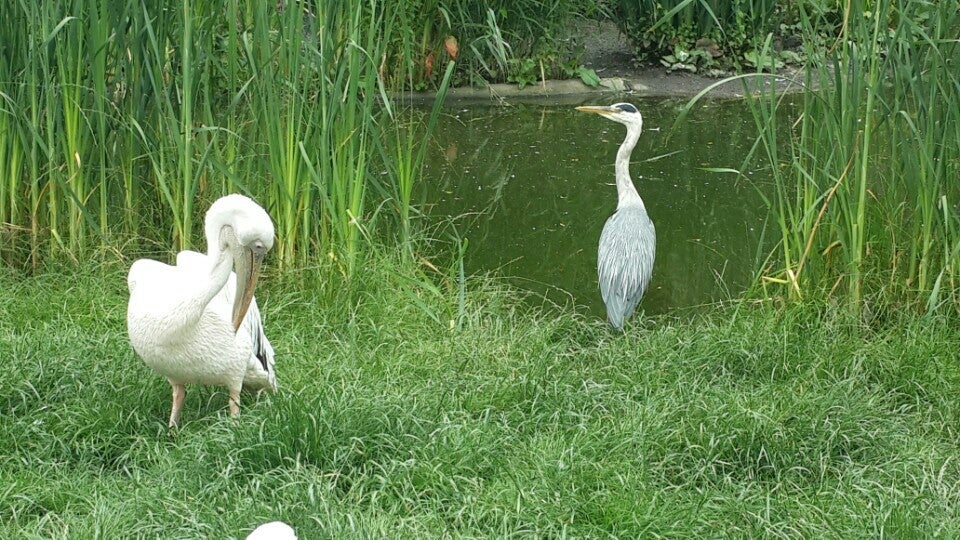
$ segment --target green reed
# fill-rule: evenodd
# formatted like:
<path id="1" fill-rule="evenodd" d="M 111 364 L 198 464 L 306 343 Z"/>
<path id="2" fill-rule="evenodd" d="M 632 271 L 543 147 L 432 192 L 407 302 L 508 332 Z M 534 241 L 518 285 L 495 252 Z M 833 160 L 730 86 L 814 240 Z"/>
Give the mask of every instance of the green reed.
<path id="1" fill-rule="evenodd" d="M 784 295 L 793 299 L 824 294 L 842 296 L 858 314 L 866 301 L 883 295 L 937 307 L 946 291 L 957 291 L 957 205 L 960 188 L 955 181 L 960 174 L 960 93 L 956 66 L 960 60 L 957 38 L 960 16 L 946 4 L 911 0 L 877 2 L 867 11 L 860 2 L 847 3 L 842 30 L 835 41 L 825 42 L 815 34 L 822 25 L 815 15 L 800 9 L 810 62 L 803 77 L 806 88 L 799 117 L 789 118 L 789 141 L 776 140 L 784 116 L 776 113 L 784 100 L 772 89 L 749 98 L 760 134 L 758 141 L 773 171 L 777 191 L 771 205 L 779 224 L 781 243 L 771 266 L 763 270 L 766 287 L 785 286 Z"/>
<path id="2" fill-rule="evenodd" d="M 180 228 L 180 247 L 187 247 L 191 236 L 192 212 L 192 206 L 195 193 L 195 184 L 192 172 L 194 156 L 192 151 L 193 135 L 193 91 L 194 69 L 192 51 L 194 45 L 193 38 L 193 12 L 188 1 L 183 1 L 182 40 L 180 45 L 181 59 L 181 77 L 182 85 L 180 91 L 182 102 L 180 109 L 180 135 L 183 141 L 179 155 L 180 161 L 181 177 L 182 209 L 180 213 L 183 219 L 178 222 Z"/>
<path id="3" fill-rule="evenodd" d="M 442 104 L 456 66 L 454 61 L 448 63 L 435 101 L 429 115 L 421 115 L 415 110 L 405 111 L 405 120 L 394 116 L 392 139 L 381 146 L 382 157 L 390 180 L 389 184 L 393 191 L 386 196 L 393 201 L 399 219 L 401 239 L 407 253 L 411 253 L 411 212 L 414 208 L 412 198 L 416 181 L 421 176 L 427 151 L 432 140 L 426 135 L 432 133 L 440 116 Z"/>
<path id="4" fill-rule="evenodd" d="M 0 185 L 0 226 L 4 224 L 21 223 L 21 215 L 26 211 L 21 207 L 22 201 L 15 195 L 20 191 L 18 184 L 22 176 L 22 169 L 24 162 L 23 145 L 20 140 L 16 125 L 12 118 L 15 100 L 6 94 L 0 94 L 0 142 L 0 164 L 3 168 L 0 172 L 0 177 L 3 181 Z M 0 78 L 7 79 L 9 67 L 5 61 L 0 67 Z M 10 233 L 0 228 L 0 236 L 5 237 Z"/>
<path id="5" fill-rule="evenodd" d="M 4 129 L 0 133 L 0 143 L 4 159 L 0 171 L 7 176 L 0 183 L 4 192 L 1 197 L 5 202 L 4 207 L 9 209 L 3 217 L 3 226 L 9 230 L 3 241 L 5 259 L 12 256 L 11 250 L 20 245 L 19 236 L 22 231 L 29 231 L 30 259 L 35 265 L 40 255 L 38 242 L 41 230 L 45 227 L 51 237 L 58 238 L 59 214 L 58 195 L 55 184 L 48 184 L 55 168 L 53 131 L 58 127 L 56 121 L 61 110 L 46 88 L 54 71 L 51 42 L 60 27 L 48 15 L 52 9 L 51 5 L 3 3 L 0 7 L 0 18 L 8 24 L 8 40 L 1 49 L 4 58 L 0 64 L 4 83 L 0 89 L 4 102 L 2 109 Z M 43 109 L 51 110 L 51 114 L 40 114 Z"/>
<path id="6" fill-rule="evenodd" d="M 209 203 L 224 192 L 239 191 L 256 197 L 275 219 L 278 233 L 277 255 L 282 264 L 302 263 L 317 253 L 333 256 L 348 274 L 384 209 L 397 212 L 397 222 L 409 222 L 409 195 L 395 205 L 369 199 L 398 190 L 380 183 L 396 179 L 370 172 L 386 170 L 380 146 L 394 119 L 390 97 L 380 71 L 385 57 L 401 61 L 413 49 L 402 49 L 399 59 L 389 47 L 404 28 L 394 4 L 356 0 L 316 3 L 277 3 L 236 0 L 222 2 L 186 0 L 173 9 L 156 0 L 114 2 L 73 0 L 59 3 L 6 2 L 0 5 L 0 16 L 11 29 L 0 49 L 0 219 L 4 225 L 1 253 L 8 262 L 38 264 L 44 256 L 79 259 L 99 248 L 135 243 L 180 249 L 198 245 L 202 215 Z"/>
<path id="7" fill-rule="evenodd" d="M 289 260 L 295 251 L 297 234 L 298 216 L 303 209 L 298 196 L 298 183 L 302 170 L 298 141 L 310 139 L 311 122 L 304 117 L 306 109 L 303 95 L 307 81 L 302 76 L 302 65 L 299 35 L 303 22 L 300 10 L 289 10 L 283 18 L 285 30 L 274 39 L 269 22 L 274 13 L 272 7 L 265 4 L 253 6 L 248 13 L 251 17 L 253 32 L 244 44 L 247 49 L 248 61 L 256 76 L 252 92 L 261 112 L 256 119 L 256 124 L 263 135 L 269 157 L 267 170 L 263 173 L 273 179 L 273 190 L 263 195 L 275 202 L 271 210 L 277 225 L 278 241 L 277 252 L 281 260 Z"/>

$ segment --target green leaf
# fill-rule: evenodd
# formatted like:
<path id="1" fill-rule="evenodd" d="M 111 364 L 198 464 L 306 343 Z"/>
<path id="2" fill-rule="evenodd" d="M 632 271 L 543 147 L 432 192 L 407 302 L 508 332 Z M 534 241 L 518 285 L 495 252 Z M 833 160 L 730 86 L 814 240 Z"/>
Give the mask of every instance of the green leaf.
<path id="1" fill-rule="evenodd" d="M 600 82 L 600 78 L 593 69 L 580 66 L 576 70 L 579 77 L 583 83 L 591 87 L 595 87 L 599 86 Z"/>

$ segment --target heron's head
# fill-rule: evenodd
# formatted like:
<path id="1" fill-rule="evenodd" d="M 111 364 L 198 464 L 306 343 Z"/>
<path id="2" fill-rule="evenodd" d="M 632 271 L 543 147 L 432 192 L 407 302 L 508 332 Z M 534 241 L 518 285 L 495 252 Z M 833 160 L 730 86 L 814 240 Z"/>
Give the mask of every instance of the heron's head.
<path id="1" fill-rule="evenodd" d="M 233 320 L 234 330 L 238 329 L 245 316 L 253 297 L 263 259 L 273 246 L 275 232 L 273 223 L 266 211 L 251 199 L 242 195 L 234 194 L 222 197 L 213 203 L 206 215 L 205 230 L 209 247 L 216 245 L 224 252 L 229 252 L 232 256 L 237 282 L 237 289 L 233 309 Z"/>
<path id="2" fill-rule="evenodd" d="M 642 115 L 635 106 L 629 103 L 617 103 L 609 106 L 582 106 L 576 107 L 577 110 L 585 112 L 595 113 L 630 127 L 642 128 Z"/>

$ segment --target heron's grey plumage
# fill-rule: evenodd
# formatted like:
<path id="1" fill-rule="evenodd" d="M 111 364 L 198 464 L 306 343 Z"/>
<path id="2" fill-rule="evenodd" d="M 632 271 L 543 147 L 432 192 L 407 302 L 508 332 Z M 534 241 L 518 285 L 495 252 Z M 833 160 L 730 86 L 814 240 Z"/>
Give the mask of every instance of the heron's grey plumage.
<path id="1" fill-rule="evenodd" d="M 600 238 L 598 253 L 598 275 L 601 294 L 607 310 L 608 321 L 614 328 L 622 329 L 625 322 L 633 313 L 650 282 L 655 255 L 655 227 L 642 206 L 629 206 L 619 209 L 607 220 Z"/>
<path id="2" fill-rule="evenodd" d="M 622 329 L 627 319 L 632 315 L 650 282 L 655 256 L 656 241 L 655 228 L 630 177 L 629 170 L 630 156 L 642 130 L 642 116 L 632 104 L 621 103 L 606 107 L 584 106 L 577 109 L 595 113 L 624 124 L 627 128 L 627 134 L 618 151 L 615 164 L 618 195 L 617 211 L 606 221 L 600 238 L 598 250 L 598 278 L 602 297 L 606 306 L 608 322 L 616 329 Z"/>

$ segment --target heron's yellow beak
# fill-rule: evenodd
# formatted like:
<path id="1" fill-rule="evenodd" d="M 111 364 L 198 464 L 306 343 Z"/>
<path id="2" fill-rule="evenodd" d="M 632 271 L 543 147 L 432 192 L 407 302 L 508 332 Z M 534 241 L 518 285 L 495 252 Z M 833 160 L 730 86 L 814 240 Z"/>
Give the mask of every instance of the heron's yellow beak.
<path id="1" fill-rule="evenodd" d="M 607 115 L 612 114 L 619 111 L 617 108 L 608 106 L 577 106 L 576 109 L 583 112 L 598 113 L 596 114 Z"/>
<path id="2" fill-rule="evenodd" d="M 237 288 L 232 313 L 234 331 L 237 332 L 245 317 L 253 298 L 259 275 L 264 255 L 253 251 L 249 248 L 242 248 L 240 256 L 235 259 L 235 270 L 237 281 Z"/>

